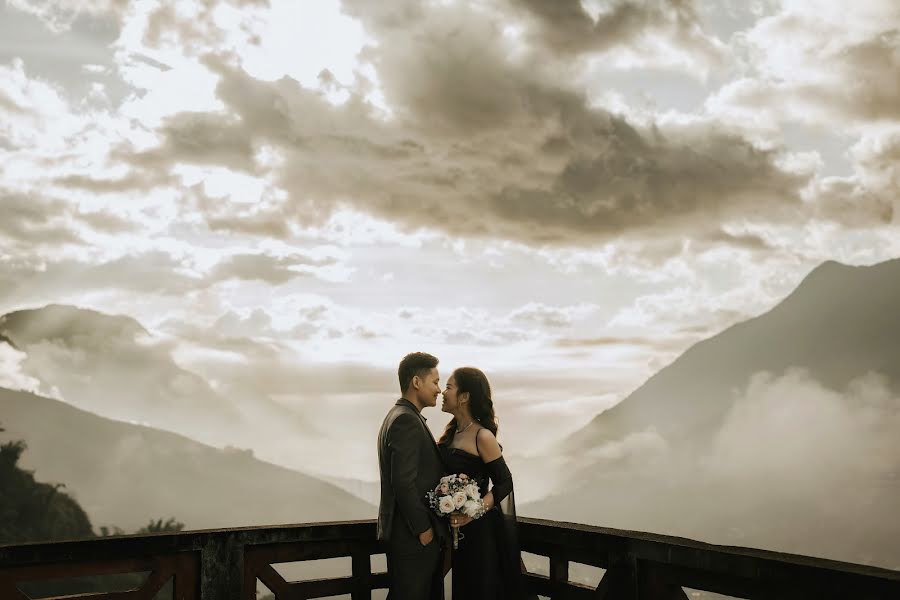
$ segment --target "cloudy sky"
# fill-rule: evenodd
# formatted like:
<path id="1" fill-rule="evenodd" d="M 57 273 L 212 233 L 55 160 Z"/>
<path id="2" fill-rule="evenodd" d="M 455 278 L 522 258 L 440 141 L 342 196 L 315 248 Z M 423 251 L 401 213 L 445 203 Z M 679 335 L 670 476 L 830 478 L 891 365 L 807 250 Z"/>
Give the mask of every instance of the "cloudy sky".
<path id="1" fill-rule="evenodd" d="M 439 356 L 445 373 L 466 363 L 481 367 L 493 378 L 502 434 L 521 448 L 575 429 L 628 393 L 693 343 L 771 307 L 824 259 L 864 265 L 900 256 L 900 5 L 894 0 L 561 0 L 427 1 L 309 0 L 4 0 L 0 13 L 0 312 L 63 303 L 134 317 L 171 350 L 176 361 L 219 387 L 248 386 L 298 411 L 313 407 L 322 427 L 344 427 L 363 406 L 365 414 L 380 415 L 395 394 L 395 365 L 406 352 L 423 349 Z M 353 435 L 375 439 L 367 425 Z"/>

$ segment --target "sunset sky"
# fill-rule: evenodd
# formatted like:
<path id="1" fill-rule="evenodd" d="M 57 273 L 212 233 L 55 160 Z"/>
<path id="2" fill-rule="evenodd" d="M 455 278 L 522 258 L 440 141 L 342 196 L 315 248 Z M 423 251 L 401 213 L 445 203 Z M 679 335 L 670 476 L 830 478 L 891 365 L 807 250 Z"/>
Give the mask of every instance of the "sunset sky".
<path id="1" fill-rule="evenodd" d="M 900 7 L 896 0 L 453 1 L 205 0 L 170 2 L 110 0 L 4 0 L 0 13 L 0 313 L 58 302 L 136 318 L 185 367 L 218 386 L 249 386 L 297 410 L 314 410 L 322 426 L 345 427 L 358 412 L 381 415 L 396 394 L 396 364 L 405 353 L 421 349 L 440 356 L 444 377 L 464 363 L 482 367 L 493 380 L 502 433 L 521 447 L 570 432 L 621 398 L 694 343 L 773 306 L 824 259 L 864 265 L 900 256 Z M 32 380 L 7 356 L 3 385 Z M 370 424 L 354 434 L 374 445 Z"/>

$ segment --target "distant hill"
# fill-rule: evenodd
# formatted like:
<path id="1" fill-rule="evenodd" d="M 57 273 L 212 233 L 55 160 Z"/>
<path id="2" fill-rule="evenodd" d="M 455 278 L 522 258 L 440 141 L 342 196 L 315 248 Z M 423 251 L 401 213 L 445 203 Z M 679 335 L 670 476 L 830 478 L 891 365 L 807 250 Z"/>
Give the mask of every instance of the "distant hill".
<path id="1" fill-rule="evenodd" d="M 44 480 L 64 482 L 67 490 L 86 511 L 95 527 L 114 525 L 130 531 L 146 525 L 149 516 L 174 515 L 190 529 L 306 522 L 313 521 L 374 518 L 377 509 L 333 485 L 304 474 L 255 459 L 250 451 L 237 449 L 218 449 L 196 442 L 177 434 L 100 417 L 62 402 L 27 393 L 0 388 L 0 418 L 9 439 L 25 439 L 29 449 L 22 457 L 23 468 L 36 470 Z"/>
<path id="2" fill-rule="evenodd" d="M 235 398 L 217 391 L 202 377 L 179 366 L 172 357 L 170 345 L 152 337 L 142 325 L 130 317 L 105 314 L 92 310 L 62 305 L 49 305 L 42 308 L 15 311 L 0 317 L 0 343 L 6 340 L 26 355 L 21 368 L 27 375 L 41 381 L 48 389 L 57 391 L 67 403 L 113 419 L 142 423 L 158 428 L 183 434 L 206 443 L 222 446 L 226 443 L 255 447 L 260 435 L 293 438 L 297 436 L 316 437 L 321 435 L 300 416 L 264 396 L 244 391 Z"/>
<path id="3" fill-rule="evenodd" d="M 900 390 L 900 258 L 871 266 L 855 267 L 829 261 L 814 269 L 786 299 L 765 314 L 735 325 L 716 335 L 693 346 L 615 406 L 601 413 L 565 441 L 564 450 L 574 453 L 651 427 L 672 442 L 701 443 L 716 429 L 731 406 L 736 390 L 746 387 L 751 376 L 762 371 L 781 373 L 791 367 L 807 369 L 814 379 L 835 390 L 843 390 L 851 380 L 872 371 L 885 375 L 893 390 Z"/>

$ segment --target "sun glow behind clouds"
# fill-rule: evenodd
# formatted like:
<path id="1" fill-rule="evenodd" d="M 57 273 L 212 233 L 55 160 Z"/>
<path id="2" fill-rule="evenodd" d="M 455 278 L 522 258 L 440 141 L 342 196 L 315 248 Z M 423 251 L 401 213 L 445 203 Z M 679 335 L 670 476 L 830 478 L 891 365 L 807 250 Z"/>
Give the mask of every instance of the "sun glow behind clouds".
<path id="1" fill-rule="evenodd" d="M 379 87 L 375 70 L 360 60 L 360 53 L 367 46 L 373 46 L 377 43 L 368 35 L 358 21 L 342 13 L 338 0 L 324 0 L 313 2 L 298 2 L 291 0 L 276 0 L 268 11 L 251 22 L 252 33 L 247 42 L 237 48 L 243 68 L 253 77 L 261 80 L 274 81 L 285 76 L 295 79 L 305 87 L 325 90 L 327 99 L 334 104 L 342 104 L 350 97 L 350 90 L 362 84 L 371 89 L 366 98 L 382 109 L 386 108 Z M 230 20 L 238 19 L 236 15 L 229 15 Z"/>

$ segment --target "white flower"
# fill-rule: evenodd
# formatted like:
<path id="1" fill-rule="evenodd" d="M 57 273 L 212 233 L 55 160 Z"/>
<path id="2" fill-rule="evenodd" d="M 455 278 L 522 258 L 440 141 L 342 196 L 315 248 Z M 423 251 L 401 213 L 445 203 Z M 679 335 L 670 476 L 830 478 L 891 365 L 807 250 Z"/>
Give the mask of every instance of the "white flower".
<path id="1" fill-rule="evenodd" d="M 447 476 L 441 477 L 440 480 L 441 483 L 447 483 L 450 481 L 450 477 L 449 475 Z"/>
<path id="2" fill-rule="evenodd" d="M 464 503 L 463 508 L 463 513 L 470 517 L 475 518 L 481 507 L 481 502 L 474 500 L 469 500 Z"/>
<path id="3" fill-rule="evenodd" d="M 457 478 L 457 476 L 455 475 L 450 475 L 448 480 L 451 484 L 452 483 L 456 482 Z"/>
<path id="4" fill-rule="evenodd" d="M 449 487 L 447 483 L 441 483 L 439 487 L 437 491 L 438 491 L 443 494 L 448 494 L 449 492 Z"/>
<path id="5" fill-rule="evenodd" d="M 479 499 L 480 495 L 478 487 L 476 483 L 471 483 L 466 485 L 464 489 L 465 493 L 469 498 L 474 499 Z"/>
<path id="6" fill-rule="evenodd" d="M 439 509 L 441 513 L 448 514 L 454 511 L 456 508 L 453 497 L 448 496 L 442 496 L 439 501 Z"/>
<path id="7" fill-rule="evenodd" d="M 452 499 L 456 509 L 460 509 L 464 505 L 467 500 L 467 494 L 463 491 L 458 491 L 453 494 Z"/>

